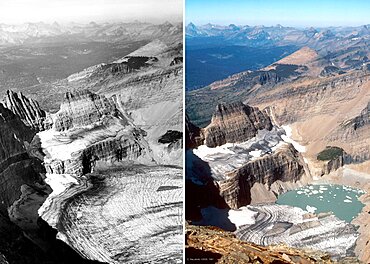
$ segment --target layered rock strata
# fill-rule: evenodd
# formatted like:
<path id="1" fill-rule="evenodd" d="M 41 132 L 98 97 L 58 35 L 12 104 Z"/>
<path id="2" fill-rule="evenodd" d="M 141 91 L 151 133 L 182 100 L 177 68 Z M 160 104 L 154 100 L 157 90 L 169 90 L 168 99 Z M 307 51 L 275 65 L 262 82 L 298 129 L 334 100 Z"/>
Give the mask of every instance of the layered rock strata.
<path id="1" fill-rule="evenodd" d="M 297 81 L 285 86 L 280 86 L 270 91 L 266 91 L 260 90 L 254 98 L 247 99 L 252 103 L 262 107 L 271 107 L 275 120 L 280 124 L 292 124 L 295 128 L 296 133 L 295 137 L 303 139 L 306 143 L 307 149 L 307 157 L 313 157 L 326 146 L 331 145 L 342 147 L 351 158 L 353 163 L 360 163 L 369 159 L 369 152 L 368 147 L 370 139 L 367 132 L 368 122 L 368 110 L 370 80 L 368 74 L 361 71 L 356 71 L 320 80 L 315 80 Z M 291 112 L 289 109 L 295 109 Z"/>
<path id="2" fill-rule="evenodd" d="M 103 96 L 100 96 L 91 92 L 87 90 L 83 90 L 81 91 L 67 92 L 65 95 L 65 100 L 61 105 L 60 110 L 56 115 L 54 122 L 54 129 L 57 131 L 64 131 L 72 128 L 90 125 L 95 123 L 101 120 L 101 118 L 107 115 L 112 115 L 114 116 L 118 114 L 114 103 Z"/>
<path id="3" fill-rule="evenodd" d="M 37 131 L 41 131 L 50 128 L 51 124 L 50 125 L 49 120 L 45 111 L 41 109 L 37 101 L 30 99 L 26 97 L 21 93 L 16 93 L 10 90 L 6 91 L 6 96 L 3 102 L 5 107 L 9 109 L 16 115 L 28 126 Z"/>
<path id="4" fill-rule="evenodd" d="M 327 137 L 328 140 L 334 141 L 338 141 L 344 143 L 351 142 L 353 146 L 351 147 L 356 151 L 352 151 L 351 155 L 347 155 L 346 159 L 346 163 L 358 163 L 363 162 L 370 159 L 370 151 L 368 147 L 370 144 L 370 138 L 368 132 L 370 128 L 370 101 L 365 108 L 357 115 L 350 119 L 343 121 L 336 130 Z"/>
<path id="5" fill-rule="evenodd" d="M 214 147 L 222 145 L 226 143 L 239 143 L 253 138 L 258 130 L 264 129 L 271 130 L 272 126 L 271 122 L 267 115 L 256 108 L 251 107 L 240 102 L 236 102 L 238 103 L 222 104 L 218 105 L 215 112 L 212 117 L 211 124 L 206 127 L 204 131 L 205 139 L 205 144 L 209 147 Z"/>
<path id="6" fill-rule="evenodd" d="M 220 106 L 210 125 L 201 130 L 188 122 L 188 137 L 192 145 L 196 145 L 194 139 L 202 134 L 205 135 L 205 145 L 200 145 L 192 150 L 187 151 L 187 165 L 186 178 L 199 185 L 204 185 L 210 181 L 214 181 L 220 197 L 224 200 L 228 207 L 235 208 L 252 203 L 267 202 L 273 202 L 278 194 L 296 186 L 307 183 L 307 179 L 300 183 L 309 174 L 303 159 L 288 139 L 284 129 L 273 126 L 268 116 L 257 109 L 248 107 L 240 103 L 224 106 Z M 207 135 L 220 143 L 228 141 L 221 145 L 213 147 L 206 145 Z M 227 119 L 219 125 L 218 118 Z M 197 136 L 191 139 L 190 134 Z M 197 133 L 190 132 L 189 128 Z M 217 129 L 214 129 L 216 123 Z"/>
<path id="7" fill-rule="evenodd" d="M 181 140 L 174 144 L 169 143 L 164 144 L 157 141 L 169 130 L 182 132 L 182 91 L 182 73 L 183 69 L 181 60 L 177 59 L 175 64 L 170 64 L 174 59 L 182 56 L 182 45 L 178 43 L 168 46 L 160 42 L 156 41 L 129 55 L 111 64 L 97 66 L 91 70 L 69 79 L 68 86 L 78 90 L 88 89 L 98 94 L 112 100 L 121 113 L 127 113 L 126 117 L 132 121 L 139 128 L 147 132 L 146 140 L 150 146 L 152 151 L 152 155 L 156 162 L 164 165 L 169 164 L 177 166 L 182 166 L 182 144 Z M 130 66 L 127 72 L 125 66 Z"/>
<path id="8" fill-rule="evenodd" d="M 64 244 L 55 240 L 55 234 L 51 229 L 38 215 L 37 210 L 45 200 L 51 191 L 50 187 L 44 182 L 42 175 L 44 170 L 40 160 L 29 155 L 29 143 L 35 134 L 35 129 L 26 125 L 19 117 L 7 108 L 0 104 L 0 208 L 0 251 L 10 263 L 90 263 L 85 261 L 75 252 Z"/>
<path id="9" fill-rule="evenodd" d="M 97 161 L 117 162 L 138 160 L 140 156 L 145 156 L 143 160 L 151 163 L 150 150 L 144 139 L 145 132 L 135 127 L 116 107 L 115 103 L 103 96 L 99 96 L 88 91 L 83 92 L 71 93 L 66 94 L 66 101 L 61 105 L 61 110 L 53 116 L 54 122 L 53 128 L 39 133 L 34 139 L 31 145 L 36 156 L 43 156 L 47 172 L 53 174 L 65 174 L 82 175 L 93 171 L 94 165 Z"/>
<path id="10" fill-rule="evenodd" d="M 258 159 L 250 161 L 238 168 L 227 173 L 227 179 L 218 183 L 219 184 L 220 194 L 231 208 L 238 208 L 244 205 L 250 204 L 252 200 L 251 191 L 252 187 L 257 183 L 261 184 L 270 189 L 272 184 L 277 181 L 286 182 L 298 182 L 304 173 L 305 173 L 303 163 L 298 154 L 291 144 L 285 147 L 281 147 L 272 154 L 263 156 Z M 255 197 L 254 203 L 258 203 L 258 200 L 264 197 Z"/>

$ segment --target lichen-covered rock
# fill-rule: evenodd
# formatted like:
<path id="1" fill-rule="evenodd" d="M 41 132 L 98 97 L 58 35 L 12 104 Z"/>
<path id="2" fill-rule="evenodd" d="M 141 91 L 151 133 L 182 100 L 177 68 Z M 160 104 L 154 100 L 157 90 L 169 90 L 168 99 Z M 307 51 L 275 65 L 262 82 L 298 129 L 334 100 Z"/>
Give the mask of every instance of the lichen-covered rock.
<path id="1" fill-rule="evenodd" d="M 205 143 L 208 147 L 214 147 L 222 145 L 226 143 L 236 143 L 245 141 L 253 138 L 256 134 L 257 130 L 265 129 L 270 130 L 272 129 L 272 124 L 268 116 L 257 108 L 251 107 L 240 102 L 225 104 L 223 103 L 218 105 L 212 119 L 211 124 L 204 129 Z"/>

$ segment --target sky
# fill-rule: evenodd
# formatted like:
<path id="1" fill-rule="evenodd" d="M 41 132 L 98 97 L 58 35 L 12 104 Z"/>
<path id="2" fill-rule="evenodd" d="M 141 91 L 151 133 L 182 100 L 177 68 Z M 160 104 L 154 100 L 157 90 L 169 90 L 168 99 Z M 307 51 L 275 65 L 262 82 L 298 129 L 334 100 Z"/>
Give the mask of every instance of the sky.
<path id="1" fill-rule="evenodd" d="M 161 23 L 167 20 L 171 22 L 178 22 L 182 21 L 182 12 L 183 4 L 182 0 L 0 0 L 0 23 L 13 24 L 18 24 L 26 22 L 41 22 L 51 23 L 55 21 L 59 23 L 68 22 L 78 22 L 82 23 L 94 21 L 96 22 L 127 21 L 139 20 L 145 22 Z"/>
<path id="2" fill-rule="evenodd" d="M 232 23 L 242 25 L 273 25 L 280 24 L 284 26 L 291 26 L 302 27 L 313 26 L 317 27 L 332 26 L 356 26 L 370 23 L 370 0 L 186 0 L 186 5 L 185 9 L 186 13 L 186 24 L 190 22 L 200 25 L 208 23 L 213 23 L 223 25 L 227 25 Z"/>

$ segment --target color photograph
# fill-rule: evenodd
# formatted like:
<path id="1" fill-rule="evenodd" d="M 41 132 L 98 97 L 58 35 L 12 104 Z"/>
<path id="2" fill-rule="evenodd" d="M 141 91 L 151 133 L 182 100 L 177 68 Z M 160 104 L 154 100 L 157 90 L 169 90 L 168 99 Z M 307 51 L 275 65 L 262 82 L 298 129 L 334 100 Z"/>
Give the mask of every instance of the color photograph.
<path id="1" fill-rule="evenodd" d="M 186 153 L 185 178 L 186 262 L 233 263 L 329 263 L 336 261 L 343 263 L 370 263 L 370 195 L 370 50 L 369 19 L 370 1 L 252 1 L 203 1 L 187 0 L 185 11 L 185 71 Z"/>

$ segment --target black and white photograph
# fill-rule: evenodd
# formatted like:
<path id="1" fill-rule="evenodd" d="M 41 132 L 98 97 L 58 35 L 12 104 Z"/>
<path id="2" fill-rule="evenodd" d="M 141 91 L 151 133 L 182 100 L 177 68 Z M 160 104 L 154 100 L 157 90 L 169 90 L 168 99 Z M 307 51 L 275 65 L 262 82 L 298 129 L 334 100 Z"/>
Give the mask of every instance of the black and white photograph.
<path id="1" fill-rule="evenodd" d="M 183 257 L 183 83 L 183 2 L 179 0 L 138 0 L 132 1 L 104 0 L 1 0 L 0 5 L 0 263 L 49 263 L 182 263 Z"/>
<path id="2" fill-rule="evenodd" d="M 240 264 L 370 264 L 370 1 L 363 0 L 35 0 L 0 0 L 0 264 Z"/>

